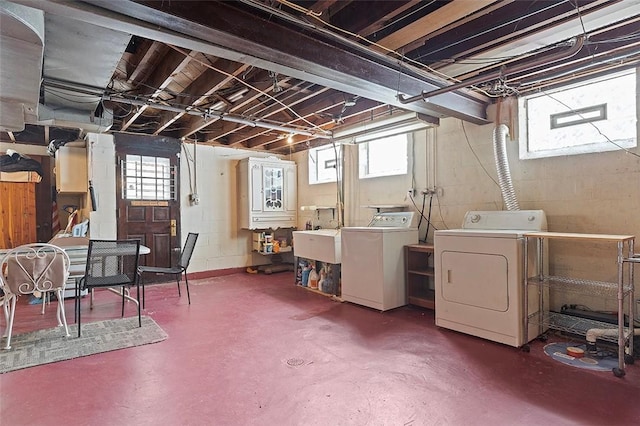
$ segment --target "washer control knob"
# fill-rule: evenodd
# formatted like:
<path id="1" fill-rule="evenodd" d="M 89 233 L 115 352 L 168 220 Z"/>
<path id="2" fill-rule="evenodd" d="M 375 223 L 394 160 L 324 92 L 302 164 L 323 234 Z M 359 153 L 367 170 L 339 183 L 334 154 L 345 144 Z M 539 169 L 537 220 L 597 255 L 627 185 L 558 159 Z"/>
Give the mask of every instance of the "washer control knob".
<path id="1" fill-rule="evenodd" d="M 471 217 L 471 221 L 472 223 L 476 223 L 480 221 L 480 215 L 478 214 L 473 214 Z"/>
<path id="2" fill-rule="evenodd" d="M 528 217 L 528 221 L 531 222 L 535 221 L 536 219 L 537 218 L 533 215 L 531 215 Z"/>

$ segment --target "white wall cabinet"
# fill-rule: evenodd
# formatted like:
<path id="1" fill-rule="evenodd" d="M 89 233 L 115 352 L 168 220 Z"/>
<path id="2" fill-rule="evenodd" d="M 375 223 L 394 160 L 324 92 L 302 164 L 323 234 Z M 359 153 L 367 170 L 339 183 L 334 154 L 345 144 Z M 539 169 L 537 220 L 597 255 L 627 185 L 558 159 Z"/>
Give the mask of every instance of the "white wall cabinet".
<path id="1" fill-rule="evenodd" d="M 62 146 L 55 152 L 55 168 L 56 188 L 59 193 L 66 193 L 75 194 L 86 193 L 88 189 L 87 156 L 85 148 L 73 147 L 68 147 Z"/>
<path id="2" fill-rule="evenodd" d="M 239 226 L 244 229 L 266 229 L 289 228 L 295 227 L 297 219 L 297 175 L 296 164 L 292 161 L 280 160 L 274 157 L 261 158 L 249 157 L 239 161 L 237 168 L 237 174 L 239 201 Z"/>

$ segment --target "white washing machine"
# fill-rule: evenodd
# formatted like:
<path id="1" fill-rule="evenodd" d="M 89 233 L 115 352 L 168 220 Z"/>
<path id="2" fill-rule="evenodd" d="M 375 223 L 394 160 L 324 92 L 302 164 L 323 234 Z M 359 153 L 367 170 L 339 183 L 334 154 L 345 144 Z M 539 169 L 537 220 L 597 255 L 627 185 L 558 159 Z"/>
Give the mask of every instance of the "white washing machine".
<path id="1" fill-rule="evenodd" d="M 341 277 L 341 296 L 343 300 L 383 311 L 406 305 L 407 301 L 406 294 L 404 256 L 404 245 L 418 243 L 418 229 L 410 228 L 413 212 L 393 212 L 376 214 L 369 227 L 346 227 L 341 230 L 341 250 L 342 254 Z"/>
<path id="2" fill-rule="evenodd" d="M 524 345 L 524 314 L 524 232 L 547 231 L 546 216 L 542 210 L 522 210 L 518 211 L 470 211 L 465 216 L 462 229 L 436 230 L 434 239 L 435 261 L 435 307 L 436 325 L 516 347 Z M 537 293 L 529 293 L 529 313 L 537 312 L 538 294 L 536 288 L 530 288 Z M 534 272 L 535 246 L 529 246 L 529 270 Z M 531 324 L 528 336 L 539 336 L 538 325 Z"/>

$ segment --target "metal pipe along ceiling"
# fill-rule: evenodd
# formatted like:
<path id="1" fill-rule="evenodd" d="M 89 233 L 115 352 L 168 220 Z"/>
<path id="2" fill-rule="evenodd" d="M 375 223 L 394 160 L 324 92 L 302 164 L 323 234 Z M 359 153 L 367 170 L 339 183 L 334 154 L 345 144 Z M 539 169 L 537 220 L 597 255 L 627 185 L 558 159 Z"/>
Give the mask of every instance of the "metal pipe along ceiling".
<path id="1" fill-rule="evenodd" d="M 225 113 L 213 111 L 203 111 L 199 109 L 182 108 L 146 101 L 109 96 L 104 96 L 102 100 L 117 102 L 137 106 L 149 106 L 156 109 L 208 118 L 215 120 L 221 120 L 246 125 L 252 127 L 257 127 L 318 138 L 328 139 L 332 138 L 331 133 L 321 129 L 317 131 L 310 129 L 304 129 L 293 127 L 289 127 L 273 123 L 261 121 L 257 119 L 252 120 L 241 117 L 233 116 Z"/>
<path id="2" fill-rule="evenodd" d="M 540 58 L 510 67 L 505 68 L 489 73 L 470 78 L 464 81 L 429 92 L 422 92 L 421 94 L 406 98 L 402 95 L 398 95 L 398 99 L 402 104 L 406 104 L 421 100 L 428 101 L 429 98 L 456 90 L 472 86 L 532 68 L 556 62 L 563 59 L 567 59 L 577 54 L 582 48 L 584 44 L 584 35 L 576 37 L 574 44 L 568 49 Z"/>

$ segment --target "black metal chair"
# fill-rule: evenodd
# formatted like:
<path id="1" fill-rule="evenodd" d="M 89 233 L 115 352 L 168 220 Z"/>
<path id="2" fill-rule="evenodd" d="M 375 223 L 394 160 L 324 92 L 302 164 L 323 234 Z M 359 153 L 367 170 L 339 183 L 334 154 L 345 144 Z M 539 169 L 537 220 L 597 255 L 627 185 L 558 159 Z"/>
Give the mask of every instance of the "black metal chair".
<path id="1" fill-rule="evenodd" d="M 180 277 L 184 272 L 187 293 L 188 297 L 188 302 L 190 305 L 190 298 L 187 273 L 187 270 L 199 233 L 189 233 L 186 240 L 180 256 L 177 266 L 167 267 L 141 266 L 138 267 L 139 281 L 142 288 L 142 306 L 144 309 L 145 303 L 145 287 L 142 277 L 144 273 L 171 274 L 175 276 L 178 288 L 179 296 L 181 296 L 180 285 Z"/>
<path id="2" fill-rule="evenodd" d="M 81 304 L 80 295 L 83 290 L 88 290 L 93 304 L 93 290 L 97 288 L 121 288 L 122 302 L 122 315 L 124 315 L 124 301 L 129 287 L 133 285 L 137 286 L 137 296 L 136 301 L 138 313 L 139 325 L 141 327 L 140 291 L 137 273 L 140 245 L 140 240 L 90 240 L 87 255 L 87 262 L 85 275 L 77 281 L 75 299 L 76 316 L 78 325 L 78 337 L 81 337 Z"/>

